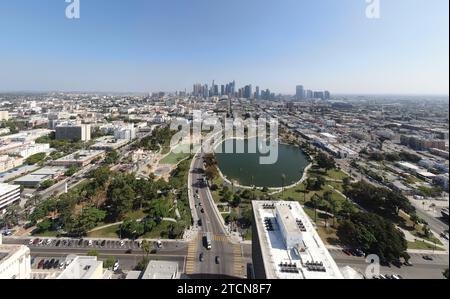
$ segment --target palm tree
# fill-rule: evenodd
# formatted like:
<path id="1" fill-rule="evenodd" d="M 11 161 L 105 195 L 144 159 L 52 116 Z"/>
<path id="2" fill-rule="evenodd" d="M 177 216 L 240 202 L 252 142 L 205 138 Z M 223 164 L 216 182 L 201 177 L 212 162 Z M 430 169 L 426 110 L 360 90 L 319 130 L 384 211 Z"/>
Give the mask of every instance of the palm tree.
<path id="1" fill-rule="evenodd" d="M 147 240 L 143 240 L 141 244 L 142 251 L 143 250 L 146 254 L 147 259 L 149 255 L 151 250 L 151 246 L 149 242 Z"/>
<path id="2" fill-rule="evenodd" d="M 317 207 L 318 205 L 321 200 L 320 196 L 316 194 L 314 194 L 310 201 L 311 201 L 312 204 L 314 208 L 315 215 L 314 222 L 317 223 Z"/>

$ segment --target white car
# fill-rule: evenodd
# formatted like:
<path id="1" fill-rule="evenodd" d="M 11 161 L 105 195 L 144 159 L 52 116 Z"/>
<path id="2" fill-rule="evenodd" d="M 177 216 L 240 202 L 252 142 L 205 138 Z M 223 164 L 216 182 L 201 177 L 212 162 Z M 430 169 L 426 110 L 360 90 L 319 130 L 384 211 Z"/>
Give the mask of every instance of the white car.
<path id="1" fill-rule="evenodd" d="M 125 244 L 125 242 L 123 241 L 122 242 L 121 240 L 120 245 L 122 248 Z"/>
<path id="2" fill-rule="evenodd" d="M 30 245 L 32 245 L 34 243 L 34 239 L 30 239 L 29 244 Z"/>
<path id="3" fill-rule="evenodd" d="M 115 272 L 119 269 L 120 265 L 118 261 L 114 264 L 113 269 L 114 273 Z"/>
<path id="4" fill-rule="evenodd" d="M 44 241 L 45 240 L 40 240 L 38 244 L 39 245 L 43 245 Z"/>
<path id="5" fill-rule="evenodd" d="M 91 240 L 88 241 L 88 246 L 92 246 L 93 245 L 93 241 Z"/>
<path id="6" fill-rule="evenodd" d="M 52 242 L 52 240 L 51 239 L 47 239 L 46 244 L 47 246 L 51 244 Z"/>

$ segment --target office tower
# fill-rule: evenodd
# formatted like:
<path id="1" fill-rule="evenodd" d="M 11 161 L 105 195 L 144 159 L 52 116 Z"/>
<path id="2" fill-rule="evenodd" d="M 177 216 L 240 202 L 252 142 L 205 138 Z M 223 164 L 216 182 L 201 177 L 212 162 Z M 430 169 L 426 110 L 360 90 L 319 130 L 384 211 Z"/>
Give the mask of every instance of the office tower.
<path id="1" fill-rule="evenodd" d="M 323 101 L 324 97 L 324 92 L 320 91 L 315 91 L 313 94 L 313 98 L 316 99 L 322 99 Z"/>
<path id="2" fill-rule="evenodd" d="M 248 99 L 252 97 L 252 85 L 246 85 L 244 88 L 244 93 L 243 97 Z"/>
<path id="3" fill-rule="evenodd" d="M 297 87 L 296 85 L 296 99 L 299 100 L 303 100 L 304 98 L 304 87 L 302 85 L 298 85 Z"/>
<path id="4" fill-rule="evenodd" d="M 221 85 L 221 91 L 220 95 L 223 95 L 221 96 L 225 95 L 225 86 L 223 85 Z"/>
<path id="5" fill-rule="evenodd" d="M 325 100 L 329 100 L 331 96 L 329 91 L 325 91 L 324 94 L 324 98 Z"/>
<path id="6" fill-rule="evenodd" d="M 260 98 L 260 90 L 259 86 L 256 86 L 255 98 L 258 99 Z"/>
<path id="7" fill-rule="evenodd" d="M 312 90 L 307 90 L 306 93 L 306 98 L 308 99 L 312 99 L 313 98 L 313 94 Z"/>

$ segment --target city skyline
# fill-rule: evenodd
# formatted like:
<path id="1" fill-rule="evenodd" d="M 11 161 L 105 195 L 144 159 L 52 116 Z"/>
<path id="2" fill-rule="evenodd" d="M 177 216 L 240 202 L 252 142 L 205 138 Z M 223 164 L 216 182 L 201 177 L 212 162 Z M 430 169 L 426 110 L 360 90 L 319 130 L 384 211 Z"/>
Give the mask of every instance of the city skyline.
<path id="1" fill-rule="evenodd" d="M 29 91 L 137 92 L 191 90 L 193 82 L 228 82 L 230 78 L 242 83 L 268 88 L 276 94 L 295 94 L 295 85 L 302 84 L 313 90 L 328 89 L 334 94 L 393 94 L 448 95 L 448 2 L 439 0 L 431 2 L 421 0 L 409 1 L 381 2 L 381 19 L 367 19 L 365 12 L 367 3 L 363 1 L 285 1 L 278 3 L 267 1 L 217 1 L 213 3 L 197 0 L 184 3 L 173 1 L 136 1 L 131 5 L 99 0 L 95 1 L 81 1 L 81 19 L 69 21 L 64 14 L 67 4 L 62 1 L 49 1 L 45 4 L 4 1 L 0 4 L 0 23 L 7 46 L 0 49 L 3 71 L 0 75 L 0 92 Z M 235 14 L 238 10 L 253 14 Z"/>

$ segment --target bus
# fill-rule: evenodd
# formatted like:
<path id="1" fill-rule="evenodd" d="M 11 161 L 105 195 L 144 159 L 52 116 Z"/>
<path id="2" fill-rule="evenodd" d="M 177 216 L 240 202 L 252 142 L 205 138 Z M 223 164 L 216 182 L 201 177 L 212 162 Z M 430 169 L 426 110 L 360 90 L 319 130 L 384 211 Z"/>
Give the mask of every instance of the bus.
<path id="1" fill-rule="evenodd" d="M 208 232 L 206 234 L 205 232 L 204 239 L 204 243 L 205 247 L 209 250 L 211 250 L 212 245 L 211 238 L 211 234 L 212 233 Z"/>

